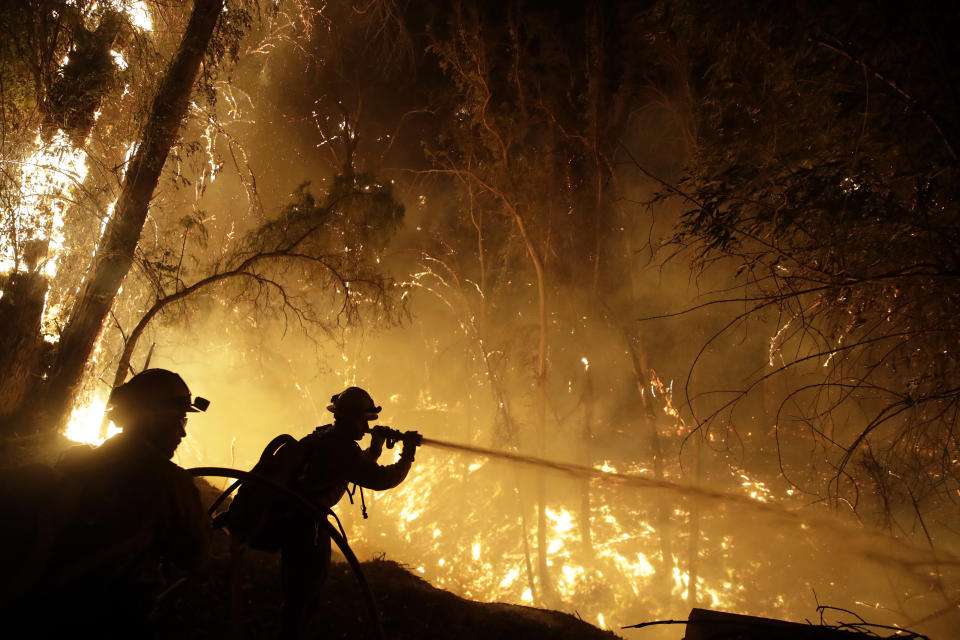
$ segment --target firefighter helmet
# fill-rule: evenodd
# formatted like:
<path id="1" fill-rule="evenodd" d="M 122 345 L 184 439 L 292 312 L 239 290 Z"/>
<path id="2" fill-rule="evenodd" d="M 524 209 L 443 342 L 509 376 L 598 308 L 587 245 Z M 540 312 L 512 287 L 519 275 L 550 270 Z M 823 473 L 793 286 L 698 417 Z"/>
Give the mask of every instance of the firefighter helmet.
<path id="1" fill-rule="evenodd" d="M 337 415 L 356 415 L 368 420 L 375 420 L 383 407 L 376 405 L 367 391 L 358 387 L 349 387 L 342 392 L 331 397 L 331 404 L 327 406 L 327 410 Z"/>
<path id="2" fill-rule="evenodd" d="M 112 391 L 108 403 L 112 407 L 128 407 L 136 405 L 153 410 L 173 409 L 188 412 L 205 411 L 209 405 L 209 400 L 199 397 L 192 400 L 190 390 L 182 378 L 177 374 L 165 369 L 154 368 L 142 371 Z"/>

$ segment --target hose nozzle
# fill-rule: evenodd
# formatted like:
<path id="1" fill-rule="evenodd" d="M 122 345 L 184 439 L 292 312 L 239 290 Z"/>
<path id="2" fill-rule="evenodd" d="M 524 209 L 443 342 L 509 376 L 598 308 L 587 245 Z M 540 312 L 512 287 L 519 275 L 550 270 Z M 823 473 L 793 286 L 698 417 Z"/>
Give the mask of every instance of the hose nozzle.
<path id="1" fill-rule="evenodd" d="M 405 446 L 418 447 L 422 442 L 422 436 L 416 431 L 409 431 L 403 432 L 384 425 L 376 425 L 367 429 L 368 432 L 375 436 L 380 436 L 384 438 L 387 448 L 391 450 L 398 441 L 403 442 Z"/>

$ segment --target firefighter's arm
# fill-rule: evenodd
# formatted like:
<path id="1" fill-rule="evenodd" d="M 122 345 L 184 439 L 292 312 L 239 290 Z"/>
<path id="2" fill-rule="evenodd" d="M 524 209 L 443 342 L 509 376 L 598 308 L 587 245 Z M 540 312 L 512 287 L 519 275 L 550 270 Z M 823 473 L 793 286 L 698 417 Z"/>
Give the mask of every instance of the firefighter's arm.
<path id="1" fill-rule="evenodd" d="M 369 457 L 357 447 L 355 453 L 347 468 L 347 481 L 372 490 L 383 490 L 392 488 L 398 485 L 405 479 L 412 463 L 412 457 L 406 455 L 406 447 L 402 453 L 400 460 L 393 464 L 387 465 L 380 465 Z"/>
<path id="2" fill-rule="evenodd" d="M 375 461 L 378 460 L 381 455 L 386 438 L 382 433 L 374 429 L 371 432 L 371 440 L 369 446 L 364 452 L 368 458 Z"/>

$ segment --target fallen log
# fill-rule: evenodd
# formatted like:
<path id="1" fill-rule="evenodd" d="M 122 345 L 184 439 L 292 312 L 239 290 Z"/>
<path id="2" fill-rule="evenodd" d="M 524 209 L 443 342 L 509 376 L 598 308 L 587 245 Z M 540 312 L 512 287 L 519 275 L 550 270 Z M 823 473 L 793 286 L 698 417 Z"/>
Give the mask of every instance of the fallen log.
<path id="1" fill-rule="evenodd" d="M 878 625 L 874 625 L 861 620 L 856 622 L 833 625 L 789 622 L 782 620 L 694 608 L 690 613 L 687 620 L 670 620 L 647 622 L 629 626 L 623 628 L 638 628 L 666 624 L 686 624 L 686 629 L 683 640 L 767 640 L 774 637 L 780 640 L 863 640 L 867 638 L 878 639 L 876 629 L 885 629 L 892 632 L 889 637 L 904 638 L 927 638 L 917 634 L 900 635 L 904 630 Z"/>

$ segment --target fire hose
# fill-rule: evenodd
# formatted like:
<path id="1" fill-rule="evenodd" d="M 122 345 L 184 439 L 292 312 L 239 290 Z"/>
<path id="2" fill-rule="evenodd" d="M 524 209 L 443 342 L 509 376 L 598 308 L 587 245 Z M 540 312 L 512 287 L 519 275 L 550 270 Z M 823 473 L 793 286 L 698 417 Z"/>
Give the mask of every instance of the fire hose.
<path id="1" fill-rule="evenodd" d="M 360 586 L 378 639 L 383 640 L 384 635 L 379 612 L 370 589 L 357 558 L 348 544 L 345 536 L 326 519 L 330 515 L 334 515 L 331 509 L 317 506 L 298 493 L 278 482 L 264 476 L 230 468 L 218 467 L 196 467 L 187 470 L 192 476 L 213 476 L 237 479 L 230 489 L 238 487 L 240 482 L 251 482 L 275 491 L 308 513 L 325 528 L 327 533 L 343 554 L 355 575 Z M 226 491 L 216 505 L 230 493 Z"/>

